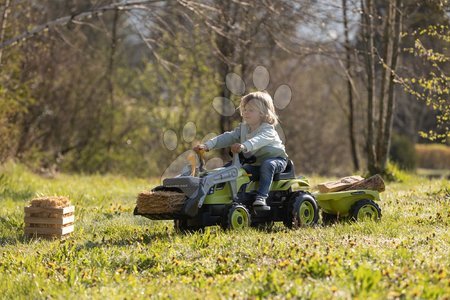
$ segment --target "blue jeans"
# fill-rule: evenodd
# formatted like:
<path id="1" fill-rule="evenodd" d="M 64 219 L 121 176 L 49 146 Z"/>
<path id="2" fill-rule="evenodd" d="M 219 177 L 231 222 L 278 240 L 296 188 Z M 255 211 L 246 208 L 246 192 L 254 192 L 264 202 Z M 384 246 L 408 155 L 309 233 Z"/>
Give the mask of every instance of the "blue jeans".
<path id="1" fill-rule="evenodd" d="M 275 158 L 269 158 L 263 161 L 260 166 L 246 165 L 243 166 L 247 173 L 251 174 L 250 180 L 255 181 L 259 179 L 259 186 L 257 192 L 257 196 L 262 196 L 265 200 L 268 196 L 269 191 L 271 185 L 273 181 L 273 177 L 275 173 L 279 173 L 284 171 L 287 165 L 287 158 L 277 157 Z"/>

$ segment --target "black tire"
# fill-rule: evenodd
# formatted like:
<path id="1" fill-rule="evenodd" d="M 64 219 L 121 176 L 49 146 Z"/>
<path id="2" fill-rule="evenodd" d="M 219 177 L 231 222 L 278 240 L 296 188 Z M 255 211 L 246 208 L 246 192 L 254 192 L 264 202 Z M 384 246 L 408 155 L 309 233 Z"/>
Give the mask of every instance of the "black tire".
<path id="1" fill-rule="evenodd" d="M 339 220 L 339 215 L 329 214 L 323 211 L 321 211 L 322 220 L 322 224 L 325 225 L 331 225 L 335 223 Z"/>
<path id="2" fill-rule="evenodd" d="M 289 228 L 296 229 L 302 227 L 314 226 L 318 223 L 319 217 L 319 211 L 317 203 L 315 199 L 311 194 L 301 192 L 299 193 L 295 193 L 291 199 L 288 205 L 287 211 L 287 215 L 283 222 L 285 226 Z"/>
<path id="3" fill-rule="evenodd" d="M 195 225 L 188 225 L 188 220 L 184 219 L 175 219 L 174 222 L 174 228 L 176 232 L 181 233 L 191 233 L 201 231 L 203 231 L 204 227 L 205 226 Z"/>
<path id="4" fill-rule="evenodd" d="M 225 221 L 222 225 L 223 229 L 236 230 L 243 229 L 251 226 L 251 218 L 250 214 L 248 210 L 245 206 L 237 204 L 236 204 L 232 206 L 231 206 L 225 219 Z"/>
<path id="5" fill-rule="evenodd" d="M 354 221 L 361 221 L 368 218 L 373 220 L 378 221 L 381 219 L 382 213 L 381 215 L 381 210 L 377 203 L 376 203 L 372 200 L 366 199 L 362 199 L 364 200 L 360 200 L 354 204 L 351 208 L 350 212 L 351 218 Z"/>

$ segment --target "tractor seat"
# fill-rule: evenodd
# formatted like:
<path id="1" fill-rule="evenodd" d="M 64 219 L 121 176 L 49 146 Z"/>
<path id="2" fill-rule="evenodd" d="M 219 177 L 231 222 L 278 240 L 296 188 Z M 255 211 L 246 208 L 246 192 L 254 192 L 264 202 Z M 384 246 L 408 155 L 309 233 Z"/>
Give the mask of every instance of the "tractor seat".
<path id="1" fill-rule="evenodd" d="M 294 165 L 292 161 L 290 160 L 288 160 L 287 165 L 284 171 L 283 172 L 274 174 L 273 181 L 283 180 L 290 179 L 294 179 L 296 178 L 295 173 Z"/>

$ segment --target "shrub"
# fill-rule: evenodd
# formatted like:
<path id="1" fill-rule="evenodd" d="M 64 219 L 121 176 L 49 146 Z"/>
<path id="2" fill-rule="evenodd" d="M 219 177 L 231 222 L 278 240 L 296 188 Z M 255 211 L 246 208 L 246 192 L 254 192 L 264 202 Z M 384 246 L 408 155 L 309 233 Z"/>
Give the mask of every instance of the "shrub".
<path id="1" fill-rule="evenodd" d="M 431 169 L 450 169 L 450 147 L 442 144 L 418 144 L 415 146 L 418 165 L 418 167 L 422 168 Z"/>
<path id="2" fill-rule="evenodd" d="M 390 160 L 397 165 L 400 169 L 405 170 L 414 170 L 416 167 L 416 154 L 414 144 L 410 139 L 403 135 L 393 134 L 391 142 L 390 155 Z"/>

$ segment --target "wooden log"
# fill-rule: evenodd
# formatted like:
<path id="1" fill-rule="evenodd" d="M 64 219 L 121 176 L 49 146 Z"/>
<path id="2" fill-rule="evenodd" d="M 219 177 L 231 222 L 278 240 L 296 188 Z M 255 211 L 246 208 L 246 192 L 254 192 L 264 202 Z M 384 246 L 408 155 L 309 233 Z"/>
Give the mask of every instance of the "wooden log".
<path id="1" fill-rule="evenodd" d="M 385 184 L 382 178 L 379 174 L 377 174 L 373 176 L 362 181 L 355 183 L 354 184 L 350 186 L 345 188 L 344 190 L 359 190 L 363 189 L 370 190 L 374 190 L 380 192 L 386 191 L 385 190 Z"/>
<path id="2" fill-rule="evenodd" d="M 319 192 L 324 193 L 334 192 L 341 191 L 350 186 L 356 183 L 364 180 L 364 178 L 360 176 L 349 176 L 339 179 L 338 181 L 334 181 L 322 183 L 317 186 L 319 190 Z"/>

